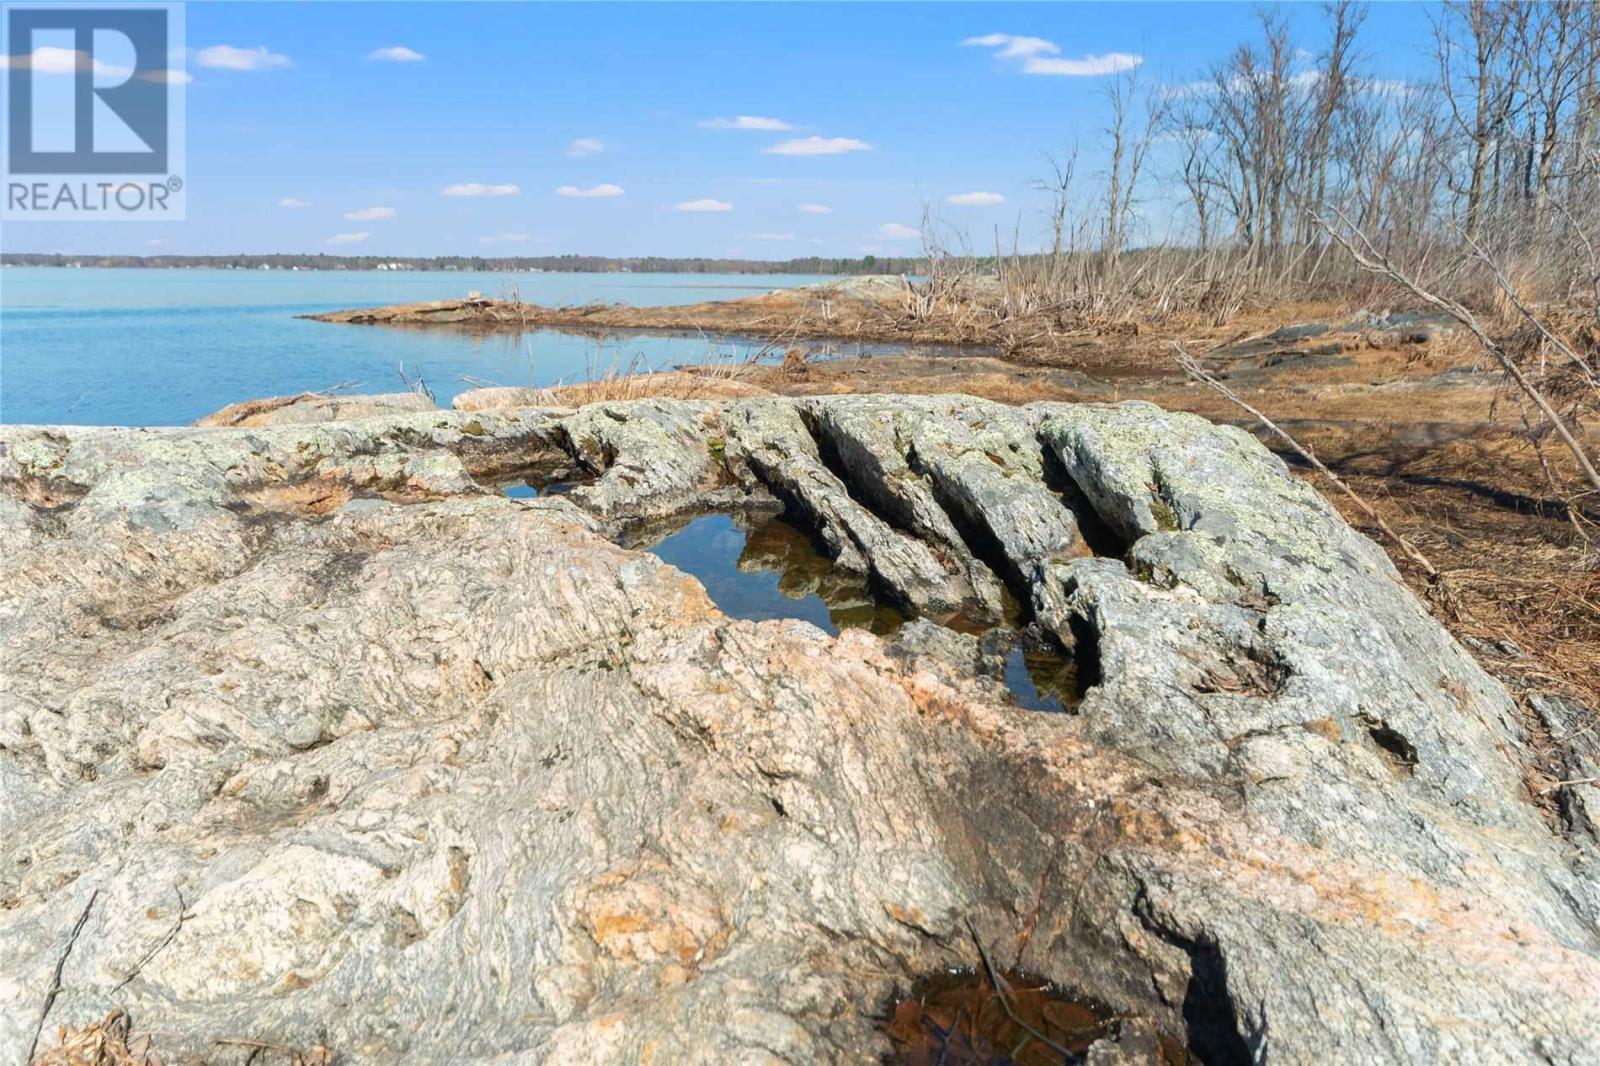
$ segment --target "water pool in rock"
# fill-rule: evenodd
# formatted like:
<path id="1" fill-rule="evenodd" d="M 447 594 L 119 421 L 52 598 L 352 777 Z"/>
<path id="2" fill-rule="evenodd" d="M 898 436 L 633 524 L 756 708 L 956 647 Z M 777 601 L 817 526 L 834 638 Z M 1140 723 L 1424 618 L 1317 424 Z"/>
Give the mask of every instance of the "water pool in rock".
<path id="1" fill-rule="evenodd" d="M 540 485 L 535 478 L 510 482 L 499 486 L 500 493 L 508 498 L 519 499 L 531 499 L 543 496 L 564 495 L 576 487 L 574 483 L 558 481 Z"/>
<path id="2" fill-rule="evenodd" d="M 731 617 L 757 621 L 781 618 L 800 618 L 835 636 L 844 628 L 864 628 L 882 636 L 891 636 L 910 619 L 902 611 L 876 601 L 863 578 L 839 569 L 818 551 L 811 537 L 780 517 L 718 514 L 701 515 L 647 547 L 662 560 L 698 578 L 720 610 Z M 951 624 L 983 640 L 985 651 L 999 661 L 998 675 L 1020 708 L 1061 713 L 1077 701 L 1076 671 L 1070 658 L 1005 626 L 983 627 L 957 621 Z M 559 484 L 540 490 L 519 482 L 515 493 L 505 488 L 507 495 L 542 495 L 570 488 Z"/>
<path id="3" fill-rule="evenodd" d="M 1029 639 L 1015 639 L 1004 655 L 1003 680 L 1018 706 L 1030 710 L 1061 712 L 1076 703 L 1081 694 L 1078 689 L 1076 666 L 1071 659 L 1052 649 L 1040 647 Z"/>
<path id="4" fill-rule="evenodd" d="M 712 513 L 694 518 L 650 548 L 660 559 L 698 578 L 721 611 L 732 617 L 753 620 L 799 617 L 834 635 L 844 628 L 867 628 L 879 634 L 890 634 L 906 620 L 902 613 L 874 602 L 863 581 L 837 569 L 817 551 L 809 536 L 777 517 L 747 518 Z"/>
<path id="5" fill-rule="evenodd" d="M 907 995 L 893 1004 L 885 1028 L 894 1049 L 886 1061 L 893 1066 L 933 1066 L 937 1063 L 998 1066 L 1053 1066 L 1080 1061 L 1095 1043 L 1117 1033 L 1118 1019 L 1109 1009 L 1065 992 L 1044 981 L 1014 972 L 1003 975 L 1005 993 L 998 992 L 991 978 L 969 970 L 956 970 L 920 978 Z"/>

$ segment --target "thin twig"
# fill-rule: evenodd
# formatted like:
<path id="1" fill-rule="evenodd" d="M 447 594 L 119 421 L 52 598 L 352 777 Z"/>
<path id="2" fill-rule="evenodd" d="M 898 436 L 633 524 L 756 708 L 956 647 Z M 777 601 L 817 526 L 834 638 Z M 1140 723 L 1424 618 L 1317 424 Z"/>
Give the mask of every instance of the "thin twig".
<path id="1" fill-rule="evenodd" d="M 57 961 L 51 986 L 46 995 L 34 1036 L 24 1063 L 31 1063 L 34 1058 L 40 1037 L 49 1014 L 62 987 L 64 967 L 86 923 L 92 908 L 98 896 L 98 888 L 91 892 L 89 898 L 71 931 L 67 942 Z"/>
<path id="2" fill-rule="evenodd" d="M 1009 1019 L 1030 1035 L 1070 1060 L 1072 1056 L 1070 1049 L 1054 1041 L 1021 1019 L 1014 1011 L 1009 1000 L 1007 984 L 994 966 L 970 918 L 966 918 L 966 924 L 989 979 Z"/>
<path id="3" fill-rule="evenodd" d="M 1557 781 L 1541 789 L 1539 795 L 1547 794 L 1561 788 L 1576 785 L 1587 785 L 1600 784 L 1600 777 L 1586 777 Z"/>
<path id="4" fill-rule="evenodd" d="M 1595 489 L 1600 490 L 1600 474 L 1563 419 L 1544 395 L 1526 376 L 1504 348 L 1490 337 L 1470 311 L 1456 301 L 1441 297 L 1423 288 L 1376 249 L 1365 235 L 1341 213 L 1334 210 L 1340 221 L 1361 242 L 1362 248 L 1325 219 L 1318 216 L 1317 223 L 1340 244 L 1363 269 L 1389 277 L 1420 299 L 1454 318 L 1469 330 L 1483 348 L 1491 354 L 1522 391 L 1538 406 L 1575 459 L 1585 477 Z"/>

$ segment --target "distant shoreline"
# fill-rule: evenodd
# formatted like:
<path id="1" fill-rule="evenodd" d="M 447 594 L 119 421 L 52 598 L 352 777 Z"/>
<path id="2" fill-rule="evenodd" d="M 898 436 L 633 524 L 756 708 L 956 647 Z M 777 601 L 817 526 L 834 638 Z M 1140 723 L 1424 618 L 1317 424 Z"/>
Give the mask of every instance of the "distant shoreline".
<path id="1" fill-rule="evenodd" d="M 573 255 L 530 257 L 435 256 L 425 257 L 338 256 L 318 254 L 290 254 L 197 256 L 175 255 L 73 255 L 46 253 L 0 253 L 0 266 L 70 268 L 192 269 L 516 273 L 650 273 L 848 276 L 852 275 L 922 273 L 925 262 L 920 258 L 864 256 L 856 259 L 811 257 L 783 260 L 752 260 L 685 257 L 606 257 Z"/>

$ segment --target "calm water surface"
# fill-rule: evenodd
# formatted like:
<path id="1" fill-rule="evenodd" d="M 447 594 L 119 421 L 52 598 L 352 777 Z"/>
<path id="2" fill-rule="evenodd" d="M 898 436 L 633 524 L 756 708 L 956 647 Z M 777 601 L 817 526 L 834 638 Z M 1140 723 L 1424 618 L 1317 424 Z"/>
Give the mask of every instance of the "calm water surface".
<path id="1" fill-rule="evenodd" d="M 120 425 L 181 425 L 238 400 L 344 386 L 369 393 L 403 389 L 399 369 L 425 380 L 442 406 L 473 383 L 548 386 L 627 369 L 656 369 L 715 357 L 740 359 L 760 346 L 751 342 L 653 335 L 596 337 L 552 331 L 477 337 L 451 331 L 340 325 L 299 320 L 298 315 L 346 308 L 464 297 L 470 290 L 501 297 L 515 286 L 525 300 L 548 305 L 613 302 L 645 306 L 734 298 L 823 279 L 792 275 L 500 274 L 351 271 L 320 272 L 0 267 L 0 422 Z"/>
<path id="2" fill-rule="evenodd" d="M 722 513 L 699 516 L 648 548 L 662 560 L 698 578 L 717 607 L 731 617 L 754 620 L 798 617 L 835 636 L 844 628 L 865 628 L 881 635 L 890 635 L 908 619 L 899 611 L 875 601 L 863 580 L 838 569 L 817 551 L 808 535 L 779 518 L 736 518 Z M 1029 645 L 1025 640 L 1016 639 L 999 649 L 1004 659 L 1001 678 L 1016 704 L 1023 709 L 1060 712 L 1077 700 L 1075 671 L 1070 660 L 1059 652 Z M 535 491 L 524 486 L 507 494 L 529 496 Z"/>

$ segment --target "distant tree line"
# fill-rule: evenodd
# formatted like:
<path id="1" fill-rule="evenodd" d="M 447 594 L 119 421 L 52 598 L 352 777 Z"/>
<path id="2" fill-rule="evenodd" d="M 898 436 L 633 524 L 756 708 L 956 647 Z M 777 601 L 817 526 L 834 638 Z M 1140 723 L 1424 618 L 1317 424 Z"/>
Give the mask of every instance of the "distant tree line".
<path id="1" fill-rule="evenodd" d="M 1055 255 L 1089 252 L 1103 275 L 1113 274 L 1123 252 L 1144 242 L 1219 254 L 1208 261 L 1211 276 L 1252 281 L 1333 281 L 1342 262 L 1325 227 L 1331 223 L 1359 229 L 1391 255 L 1439 264 L 1442 251 L 1486 255 L 1556 297 L 1571 280 L 1589 289 L 1600 232 L 1600 5 L 1576 0 L 1537 2 L 1450 0 L 1429 10 L 1430 36 L 1403 44 L 1431 58 L 1428 74 L 1404 82 L 1381 77 L 1367 65 L 1373 44 L 1363 32 L 1368 6 L 1349 0 L 1329 0 L 1316 38 L 1297 41 L 1284 8 L 1263 8 L 1254 38 L 1240 43 L 1221 61 L 1177 83 L 1157 83 L 1136 69 L 1106 82 L 1105 169 L 1092 174 L 1079 173 L 1077 145 L 1068 145 L 1042 184 L 1056 199 L 1046 246 Z M 1121 279 L 1061 276 L 1069 289 Z M 1148 214 L 1140 209 L 1154 198 L 1166 209 Z"/>
<path id="2" fill-rule="evenodd" d="M 235 269 L 370 270 L 398 267 L 416 271 L 518 272 L 534 270 L 583 273 L 672 273 L 856 275 L 886 273 L 920 274 L 926 263 L 921 258 L 864 256 L 859 258 L 804 257 L 780 261 L 656 256 L 626 258 L 576 255 L 525 257 L 443 256 L 436 257 L 303 254 L 160 255 L 77 255 L 9 252 L 0 255 L 0 264 L 12 266 Z"/>

